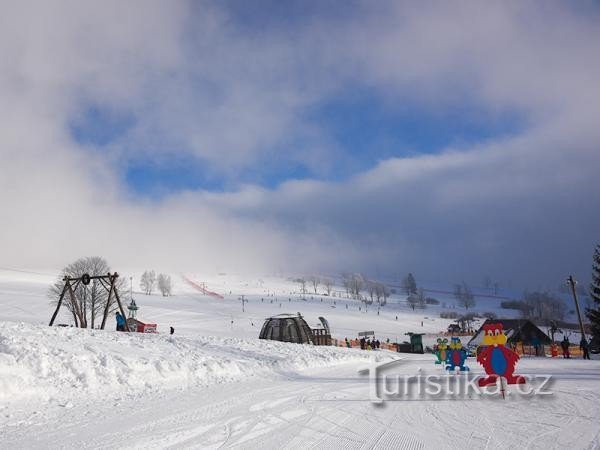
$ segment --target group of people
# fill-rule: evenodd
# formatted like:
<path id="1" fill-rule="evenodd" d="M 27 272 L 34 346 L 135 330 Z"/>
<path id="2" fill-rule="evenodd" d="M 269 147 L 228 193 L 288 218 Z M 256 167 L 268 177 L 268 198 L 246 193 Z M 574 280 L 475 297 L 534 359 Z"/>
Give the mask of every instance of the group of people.
<path id="1" fill-rule="evenodd" d="M 360 348 L 363 350 L 369 350 L 380 349 L 380 341 L 375 339 L 375 337 L 374 336 L 372 340 L 369 338 L 365 339 L 363 336 L 360 340 Z"/>
<path id="2" fill-rule="evenodd" d="M 560 344 L 564 358 L 571 359 L 570 348 L 570 342 L 567 336 L 564 336 Z M 589 348 L 589 344 L 585 336 L 582 336 L 580 343 L 580 350 L 582 351 L 582 355 L 583 359 L 590 360 Z"/>

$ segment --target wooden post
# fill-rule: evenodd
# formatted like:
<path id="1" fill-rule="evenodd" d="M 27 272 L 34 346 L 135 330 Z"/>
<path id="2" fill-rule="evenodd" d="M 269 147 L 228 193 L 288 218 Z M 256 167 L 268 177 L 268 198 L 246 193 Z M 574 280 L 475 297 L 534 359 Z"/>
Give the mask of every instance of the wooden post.
<path id="1" fill-rule="evenodd" d="M 126 323 L 125 326 L 126 331 L 129 332 L 129 327 L 127 323 L 127 317 L 124 311 L 124 309 L 122 303 L 121 303 L 117 288 L 116 289 L 116 285 L 114 288 L 115 297 L 119 306 L 120 311 L 124 318 Z M 114 277 L 115 281 L 118 276 L 118 275 L 115 271 Z"/>
<path id="2" fill-rule="evenodd" d="M 114 281 L 110 274 L 109 272 L 109 274 L 110 286 L 109 293 L 103 316 L 102 324 L 101 325 L 101 329 L 104 330 L 108 314 L 110 307 L 112 296 L 114 288 Z"/>
<path id="3" fill-rule="evenodd" d="M 50 321 L 49 326 L 52 326 L 55 320 L 60 308 L 65 294 L 67 289 L 67 284 L 65 284 L 62 291 L 58 301 L 56 309 Z M 66 276 L 63 281 L 67 281 L 67 277 Z"/>
<path id="4" fill-rule="evenodd" d="M 82 315 L 81 308 L 80 310 L 79 305 L 76 300 L 74 295 L 74 291 L 70 283 L 70 280 L 67 280 L 67 287 L 70 295 L 71 301 L 77 316 L 79 317 L 80 325 L 81 328 L 85 328 L 85 319 Z"/>

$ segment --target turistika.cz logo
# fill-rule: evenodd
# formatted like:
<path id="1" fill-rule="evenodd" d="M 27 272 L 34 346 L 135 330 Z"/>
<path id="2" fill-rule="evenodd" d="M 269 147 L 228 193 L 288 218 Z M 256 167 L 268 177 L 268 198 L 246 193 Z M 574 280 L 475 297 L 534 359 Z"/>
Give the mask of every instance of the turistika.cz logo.
<path id="1" fill-rule="evenodd" d="M 359 370 L 358 374 L 369 376 L 369 400 L 374 403 L 381 403 L 385 401 L 414 400 L 470 399 L 486 397 L 494 398 L 501 397 L 505 398 L 510 395 L 523 397 L 554 394 L 550 389 L 552 376 L 543 374 L 521 374 L 524 382 L 513 384 L 509 386 L 503 377 L 497 377 L 494 383 L 480 383 L 486 379 L 484 374 L 474 374 L 466 372 L 444 374 L 434 373 L 427 373 L 419 367 L 415 374 L 395 373 L 394 369 L 398 369 L 406 363 L 402 358 L 387 362 L 380 362 L 373 360 L 369 366 Z"/>

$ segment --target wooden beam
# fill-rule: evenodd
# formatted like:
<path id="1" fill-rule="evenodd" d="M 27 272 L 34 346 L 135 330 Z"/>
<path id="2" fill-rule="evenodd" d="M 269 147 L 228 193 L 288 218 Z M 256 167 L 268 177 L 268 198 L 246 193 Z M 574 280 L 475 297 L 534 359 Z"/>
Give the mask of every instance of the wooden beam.
<path id="1" fill-rule="evenodd" d="M 85 319 L 82 315 L 81 308 L 80 310 L 79 305 L 76 300 L 74 295 L 74 291 L 70 283 L 70 280 L 67 280 L 67 285 L 71 300 L 73 306 L 75 310 L 76 314 L 79 318 L 80 322 L 80 326 L 81 328 L 85 328 Z"/>
<path id="2" fill-rule="evenodd" d="M 125 328 L 127 332 L 129 332 L 129 328 L 127 322 L 127 317 L 124 311 L 124 309 L 119 297 L 117 288 L 118 287 L 114 286 L 114 292 L 122 315 L 125 320 Z M 119 275 L 115 272 L 114 277 L 115 282 L 118 276 Z"/>
<path id="3" fill-rule="evenodd" d="M 65 294 L 67 290 L 67 285 L 65 282 L 65 286 L 64 286 L 59 298 L 56 309 L 50 321 L 49 326 L 53 326 L 53 324 L 55 320 L 60 308 Z"/>
<path id="4" fill-rule="evenodd" d="M 108 275 L 110 282 L 110 286 L 109 293 L 106 304 L 103 316 L 102 324 L 101 325 L 101 329 L 104 330 L 109 310 L 112 297 L 112 295 L 114 288 L 114 281 L 110 274 Z"/>

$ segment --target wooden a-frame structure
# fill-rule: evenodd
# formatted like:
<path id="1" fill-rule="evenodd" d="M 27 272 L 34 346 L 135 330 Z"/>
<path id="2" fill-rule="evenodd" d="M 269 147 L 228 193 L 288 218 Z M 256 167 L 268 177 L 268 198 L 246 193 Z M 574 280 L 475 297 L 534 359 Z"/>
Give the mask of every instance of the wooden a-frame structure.
<path id="1" fill-rule="evenodd" d="M 62 279 L 65 283 L 58 301 L 56 309 L 50 321 L 49 326 L 52 326 L 57 316 L 65 296 L 68 292 L 73 306 L 72 313 L 75 321 L 75 325 L 82 328 L 87 328 L 87 319 L 83 314 L 75 297 L 75 292 L 80 285 L 87 286 L 93 280 L 99 280 L 100 284 L 108 291 L 108 296 L 104 310 L 103 317 L 100 329 L 104 329 L 111 304 L 113 296 L 113 294 L 120 311 L 125 319 L 126 315 L 118 293 L 116 282 L 119 276 L 117 272 L 113 274 L 109 273 L 106 275 L 99 275 L 91 276 L 88 274 L 84 274 L 79 277 L 70 277 L 66 276 Z"/>

